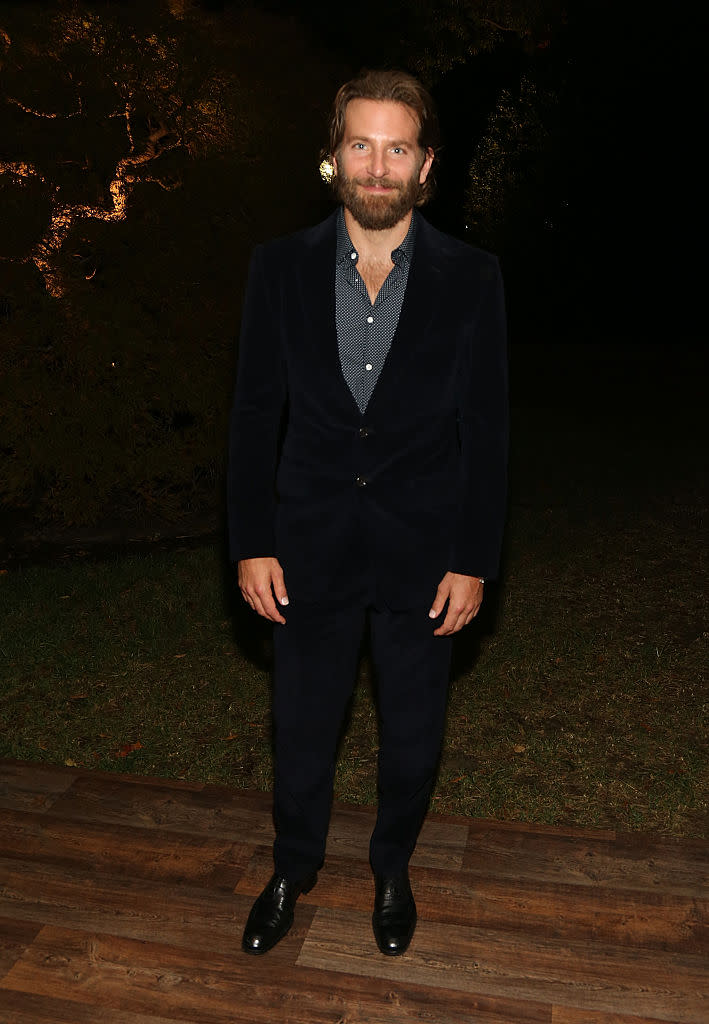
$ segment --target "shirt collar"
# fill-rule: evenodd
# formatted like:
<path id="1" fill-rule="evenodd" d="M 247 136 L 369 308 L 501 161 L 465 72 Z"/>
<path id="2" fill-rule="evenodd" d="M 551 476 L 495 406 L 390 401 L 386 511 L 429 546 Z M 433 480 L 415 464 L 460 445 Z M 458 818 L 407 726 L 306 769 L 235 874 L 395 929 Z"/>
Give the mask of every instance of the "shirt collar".
<path id="1" fill-rule="evenodd" d="M 347 231 L 344 214 L 344 206 L 339 206 L 336 224 L 336 265 L 340 265 L 346 260 L 356 265 L 358 256 Z M 410 262 L 413 256 L 418 214 L 415 208 L 412 212 L 410 225 L 404 240 L 391 254 L 392 261 L 397 265 L 403 260 Z"/>

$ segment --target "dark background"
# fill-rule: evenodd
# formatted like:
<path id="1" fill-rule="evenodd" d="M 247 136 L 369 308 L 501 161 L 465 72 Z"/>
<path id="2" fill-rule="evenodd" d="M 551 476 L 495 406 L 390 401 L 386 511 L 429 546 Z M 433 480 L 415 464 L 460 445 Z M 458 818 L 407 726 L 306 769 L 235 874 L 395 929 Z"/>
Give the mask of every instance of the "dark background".
<path id="1" fill-rule="evenodd" d="M 3 226 L 0 242 L 0 457 L 5 520 L 63 525 L 214 517 L 221 507 L 225 438 L 245 268 L 253 243 L 313 222 L 329 212 L 332 202 L 316 171 L 336 86 L 363 66 L 400 66 L 422 76 L 439 102 L 443 135 L 438 173 L 439 193 L 425 213 L 438 227 L 499 254 L 507 286 L 514 407 L 557 409 L 560 432 L 601 410 L 620 429 L 661 415 L 666 431 L 698 433 L 701 420 L 687 413 L 702 406 L 703 321 L 699 316 L 701 283 L 691 242 L 697 217 L 690 148 L 699 131 L 690 114 L 698 88 L 697 34 L 687 12 L 674 22 L 599 4 L 403 2 L 345 5 L 158 0 L 150 2 L 0 2 L 0 198 Z"/>

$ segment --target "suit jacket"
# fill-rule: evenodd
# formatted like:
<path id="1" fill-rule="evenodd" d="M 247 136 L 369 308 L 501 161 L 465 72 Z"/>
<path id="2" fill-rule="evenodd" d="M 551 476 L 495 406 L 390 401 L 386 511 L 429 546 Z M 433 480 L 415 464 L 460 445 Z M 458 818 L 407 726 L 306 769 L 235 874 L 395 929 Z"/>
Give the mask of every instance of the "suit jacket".
<path id="1" fill-rule="evenodd" d="M 242 323 L 236 391 L 231 421 L 228 484 L 231 559 L 275 555 L 282 564 L 291 602 L 342 599 L 371 587 L 390 608 L 407 608 L 430 601 L 446 570 L 492 578 L 498 570 L 505 506 L 507 437 L 507 387 L 505 321 L 502 284 L 497 258 L 437 231 L 418 214 L 418 229 L 403 307 L 392 344 L 368 407 L 362 415 L 342 375 L 336 336 L 334 287 L 336 230 L 335 214 L 319 225 L 255 249 L 250 266 Z"/>

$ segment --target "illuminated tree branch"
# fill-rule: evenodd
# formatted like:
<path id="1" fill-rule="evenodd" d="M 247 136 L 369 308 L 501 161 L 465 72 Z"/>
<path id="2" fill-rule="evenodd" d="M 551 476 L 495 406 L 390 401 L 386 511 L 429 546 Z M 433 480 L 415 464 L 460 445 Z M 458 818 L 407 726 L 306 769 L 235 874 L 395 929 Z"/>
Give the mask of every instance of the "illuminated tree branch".
<path id="1" fill-rule="evenodd" d="M 6 97 L 6 102 L 15 105 L 25 112 L 36 117 L 49 119 L 68 118 L 79 116 L 83 114 L 83 105 L 80 95 L 78 101 L 78 109 L 70 113 L 42 112 L 25 106 L 21 101 L 13 97 Z"/>
<path id="2" fill-rule="evenodd" d="M 124 117 L 131 153 L 119 160 L 108 188 L 112 202 L 112 209 L 90 204 L 73 204 L 59 205 L 54 208 L 49 226 L 44 236 L 29 256 L 12 260 L 12 262 L 33 262 L 43 276 L 48 292 L 56 298 L 65 294 L 60 272 L 53 264 L 75 222 L 82 219 L 96 219 L 106 221 L 121 221 L 125 219 L 127 206 L 133 187 L 142 182 L 151 182 L 168 191 L 176 189 L 180 183 L 169 183 L 153 176 L 136 176 L 135 170 L 157 159 L 163 154 L 180 146 L 183 141 L 163 124 L 159 124 L 149 135 L 142 152 L 136 153 L 131 119 L 134 113 L 129 96 L 123 111 L 111 116 Z M 37 177 L 45 184 L 47 180 L 31 165 L 21 162 L 0 162 L 0 174 L 7 173 L 19 178 Z M 47 114 L 39 113 L 17 102 L 24 111 L 37 117 L 68 117 L 76 115 Z"/>

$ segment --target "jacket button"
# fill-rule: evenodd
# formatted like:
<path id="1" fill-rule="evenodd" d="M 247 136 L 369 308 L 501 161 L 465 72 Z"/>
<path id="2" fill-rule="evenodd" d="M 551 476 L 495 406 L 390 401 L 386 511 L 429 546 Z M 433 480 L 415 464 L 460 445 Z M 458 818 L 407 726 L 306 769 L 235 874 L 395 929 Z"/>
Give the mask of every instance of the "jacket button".
<path id="1" fill-rule="evenodd" d="M 363 426 L 359 428 L 359 436 L 364 439 L 370 435 L 370 430 L 367 426 Z"/>
<path id="2" fill-rule="evenodd" d="M 368 482 L 366 478 L 361 476 L 357 476 L 355 482 L 358 487 L 362 488 L 366 487 Z"/>

